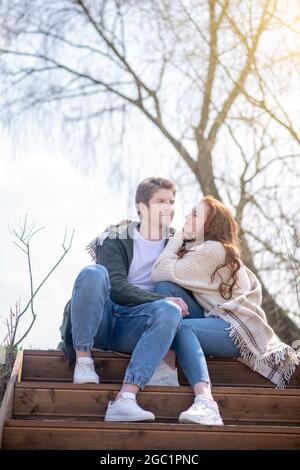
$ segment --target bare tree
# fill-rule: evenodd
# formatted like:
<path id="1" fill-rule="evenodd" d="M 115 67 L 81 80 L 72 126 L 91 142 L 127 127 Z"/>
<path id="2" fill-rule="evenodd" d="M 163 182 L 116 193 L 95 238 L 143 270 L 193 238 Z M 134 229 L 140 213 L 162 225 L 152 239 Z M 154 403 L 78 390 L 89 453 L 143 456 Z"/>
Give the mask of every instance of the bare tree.
<path id="1" fill-rule="evenodd" d="M 63 120 L 79 128 L 82 123 L 102 123 L 122 115 L 124 125 L 119 126 L 120 140 L 126 131 L 126 117 L 131 113 L 139 113 L 163 136 L 188 171 L 187 183 L 198 186 L 203 194 L 212 194 L 232 207 L 241 226 L 241 239 L 245 263 L 256 273 L 263 285 L 263 305 L 270 323 L 281 338 L 289 343 L 300 337 L 297 312 L 291 313 L 281 294 L 291 293 L 289 262 L 280 233 L 284 225 L 299 233 L 299 211 L 291 210 L 298 195 L 300 123 L 295 117 L 293 92 L 299 79 L 300 41 L 299 25 L 296 21 L 300 13 L 299 2 L 282 2 L 275 0 L 144 0 L 55 0 L 51 2 L 11 0 L 3 2 L 0 10 L 4 34 L 0 51 L 1 73 L 7 98 L 1 115 L 6 121 L 31 109 L 48 110 L 59 103 Z M 299 259 L 299 251 L 295 250 L 295 259 Z"/>
<path id="2" fill-rule="evenodd" d="M 18 347 L 27 336 L 36 320 L 37 315 L 34 310 L 34 299 L 39 291 L 45 283 L 62 261 L 70 249 L 73 241 L 75 230 L 73 230 L 69 243 L 66 245 L 67 229 L 65 231 L 64 238 L 62 244 L 63 253 L 36 288 L 34 287 L 32 267 L 31 256 L 31 242 L 33 237 L 45 227 L 43 227 L 36 229 L 34 224 L 28 226 L 27 214 L 23 223 L 20 227 L 19 230 L 13 229 L 12 232 L 17 241 L 12 242 L 26 255 L 28 266 L 30 285 L 30 296 L 29 300 L 23 309 L 20 309 L 20 303 L 16 304 L 16 308 L 13 316 L 15 319 L 13 323 L 7 321 L 7 326 L 8 334 L 6 340 L 8 339 L 11 346 L 15 348 Z M 32 317 L 29 325 L 21 337 L 17 338 L 17 332 L 19 332 L 19 322 L 29 309 Z"/>
<path id="3" fill-rule="evenodd" d="M 62 243 L 63 253 L 51 268 L 45 277 L 39 282 L 38 286 L 34 286 L 31 252 L 31 242 L 34 236 L 43 229 L 43 227 L 36 229 L 34 224 L 29 225 L 26 215 L 24 220 L 18 229 L 13 229 L 12 233 L 15 239 L 13 243 L 26 255 L 28 267 L 30 291 L 29 299 L 25 306 L 21 308 L 20 300 L 15 303 L 14 307 L 11 308 L 9 316 L 5 322 L 7 334 L 3 340 L 3 345 L 5 352 L 4 365 L 0 369 L 0 401 L 5 389 L 6 383 L 12 369 L 16 355 L 17 350 L 30 332 L 36 320 L 37 316 L 34 307 L 34 301 L 36 296 L 42 287 L 62 261 L 71 248 L 75 231 L 72 232 L 69 242 L 66 241 L 67 235 L 67 230 L 65 230 L 64 239 Z M 25 329 L 20 327 L 20 321 L 25 319 L 27 322 Z M 30 317 L 27 315 L 30 311 Z"/>

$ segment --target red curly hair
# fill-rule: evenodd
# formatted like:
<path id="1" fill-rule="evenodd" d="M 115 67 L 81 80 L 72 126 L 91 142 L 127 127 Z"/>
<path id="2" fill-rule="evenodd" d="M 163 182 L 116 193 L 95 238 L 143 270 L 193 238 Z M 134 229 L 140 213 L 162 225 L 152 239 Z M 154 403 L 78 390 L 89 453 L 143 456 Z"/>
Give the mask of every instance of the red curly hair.
<path id="1" fill-rule="evenodd" d="M 207 219 L 204 225 L 204 241 L 211 240 L 221 242 L 226 251 L 225 261 L 215 269 L 211 276 L 211 281 L 213 281 L 217 273 L 219 276 L 221 281 L 218 289 L 221 296 L 226 300 L 231 299 L 234 286 L 237 285 L 237 273 L 242 264 L 240 254 L 239 226 L 231 212 L 221 201 L 210 195 L 203 197 L 202 201 L 206 203 L 209 209 Z M 223 279 L 221 275 L 218 271 L 225 267 L 229 267 L 230 275 L 227 279 Z M 180 258 L 188 251 L 183 248 L 180 254 Z"/>

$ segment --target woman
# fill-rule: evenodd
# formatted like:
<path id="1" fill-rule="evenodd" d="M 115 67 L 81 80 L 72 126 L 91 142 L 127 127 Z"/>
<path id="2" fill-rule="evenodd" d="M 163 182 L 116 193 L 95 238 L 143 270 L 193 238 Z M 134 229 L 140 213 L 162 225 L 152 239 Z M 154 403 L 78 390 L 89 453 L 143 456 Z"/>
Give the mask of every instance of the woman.
<path id="1" fill-rule="evenodd" d="M 153 266 L 152 275 L 153 280 L 158 283 L 156 288 L 157 292 L 181 296 L 177 289 L 185 289 L 185 300 L 195 311 L 194 300 L 205 309 L 204 318 L 188 318 L 184 320 L 174 340 L 173 345 L 181 365 L 196 394 L 194 405 L 180 416 L 180 422 L 196 422 L 204 424 L 222 424 L 216 404 L 213 399 L 205 355 L 224 357 L 240 357 L 241 361 L 274 383 L 279 388 L 284 388 L 299 363 L 299 357 L 291 347 L 277 340 L 274 332 L 267 322 L 266 316 L 261 307 L 262 298 L 260 281 L 242 262 L 239 245 L 238 225 L 229 209 L 212 196 L 205 196 L 186 218 L 186 223 L 181 231 L 177 231 Z M 194 298 L 190 297 L 192 304 L 188 302 L 186 290 L 191 291 Z"/>

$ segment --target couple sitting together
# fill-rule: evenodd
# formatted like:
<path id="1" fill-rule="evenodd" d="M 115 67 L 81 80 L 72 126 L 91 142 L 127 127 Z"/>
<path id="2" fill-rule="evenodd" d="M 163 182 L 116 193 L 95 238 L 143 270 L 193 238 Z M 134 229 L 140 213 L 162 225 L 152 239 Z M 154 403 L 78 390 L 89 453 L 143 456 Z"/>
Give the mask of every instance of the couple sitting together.
<path id="1" fill-rule="evenodd" d="M 75 361 L 74 384 L 99 383 L 91 353 L 92 348 L 131 354 L 121 389 L 115 399 L 109 402 L 104 421 L 150 421 L 155 419 L 154 414 L 138 406 L 136 395 L 148 385 L 178 385 L 176 363 L 176 357 L 195 394 L 194 404 L 179 415 L 179 422 L 222 426 L 223 422 L 211 392 L 211 383 L 205 356 L 236 358 L 275 384 L 279 388 L 285 388 L 300 360 L 294 349 L 278 340 L 268 322 L 261 307 L 262 292 L 259 280 L 242 262 L 239 248 L 238 225 L 229 209 L 212 196 L 203 197 L 187 216 L 184 226 L 176 231 L 170 227 L 174 215 L 175 185 L 167 179 L 151 177 L 142 181 L 137 188 L 135 200 L 140 221 L 124 221 L 117 225 L 112 225 L 86 247 L 96 264 L 85 267 L 76 277 L 71 298 L 65 308 L 61 331 L 65 351 L 72 365 Z"/>

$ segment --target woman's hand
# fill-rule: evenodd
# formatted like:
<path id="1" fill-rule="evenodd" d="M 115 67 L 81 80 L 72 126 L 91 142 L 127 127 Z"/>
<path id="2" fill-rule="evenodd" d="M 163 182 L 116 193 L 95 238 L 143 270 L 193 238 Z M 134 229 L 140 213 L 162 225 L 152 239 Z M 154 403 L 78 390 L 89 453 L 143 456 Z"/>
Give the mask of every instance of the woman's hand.
<path id="1" fill-rule="evenodd" d="M 186 232 L 185 225 L 181 228 L 177 229 L 175 233 L 173 238 L 175 238 L 179 240 L 186 241 L 184 240 L 189 240 L 193 238 L 193 235 L 187 231 Z"/>
<path id="2" fill-rule="evenodd" d="M 186 227 L 186 223 L 182 229 L 182 237 L 184 241 L 188 241 L 195 240 L 195 234 L 193 232 L 189 231 L 187 225 Z"/>

